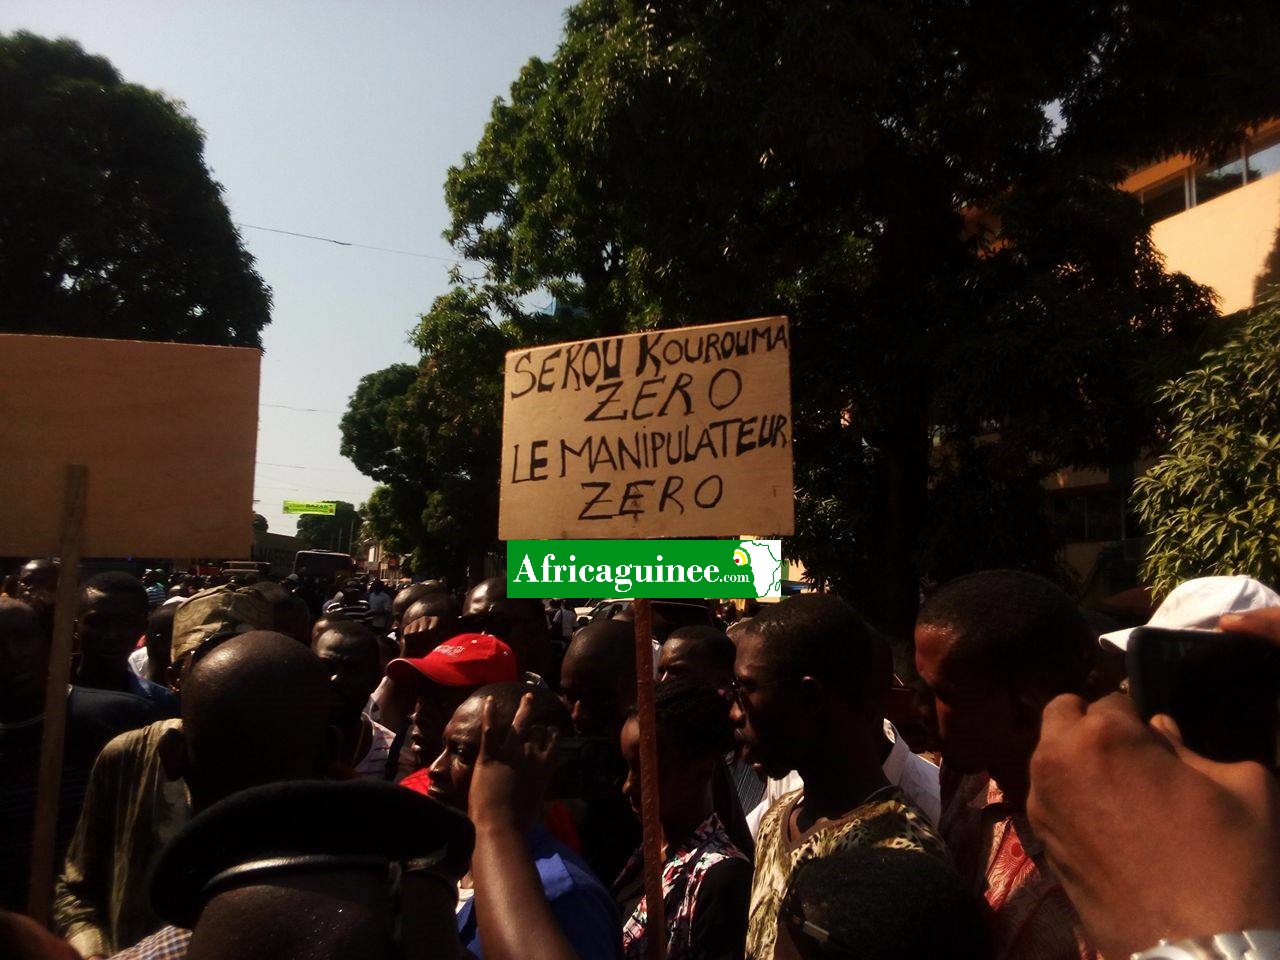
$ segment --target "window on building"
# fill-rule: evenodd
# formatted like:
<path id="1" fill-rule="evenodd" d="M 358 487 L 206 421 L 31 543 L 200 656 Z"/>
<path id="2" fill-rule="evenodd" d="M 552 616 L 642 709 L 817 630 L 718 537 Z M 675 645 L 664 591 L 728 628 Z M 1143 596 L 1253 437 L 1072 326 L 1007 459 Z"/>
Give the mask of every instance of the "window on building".
<path id="1" fill-rule="evenodd" d="M 1049 498 L 1050 514 L 1064 537 L 1065 542 L 1092 542 L 1120 540 L 1124 535 L 1124 513 L 1127 505 L 1121 492 L 1113 488 L 1104 487 L 1085 490 L 1066 490 L 1054 492 Z"/>
<path id="2" fill-rule="evenodd" d="M 1202 204 L 1234 189 L 1280 171 L 1280 134 L 1276 134 L 1267 139 L 1249 144 L 1205 167 L 1187 169 L 1175 176 L 1140 191 L 1140 199 L 1144 209 L 1153 222 L 1175 215 L 1192 206 Z"/>
<path id="3" fill-rule="evenodd" d="M 1249 183 L 1269 175 L 1280 171 L 1280 138 L 1275 139 L 1258 145 L 1251 148 L 1246 159 L 1246 178 Z"/>
<path id="4" fill-rule="evenodd" d="M 1244 158 L 1243 153 L 1230 157 L 1223 158 L 1204 169 L 1197 171 L 1194 179 L 1195 189 L 1195 204 L 1201 204 L 1244 184 Z"/>
<path id="5" fill-rule="evenodd" d="M 1181 212 L 1187 208 L 1186 176 L 1184 172 L 1173 178 L 1142 191 L 1141 200 L 1144 210 L 1152 221 L 1161 220 Z"/>

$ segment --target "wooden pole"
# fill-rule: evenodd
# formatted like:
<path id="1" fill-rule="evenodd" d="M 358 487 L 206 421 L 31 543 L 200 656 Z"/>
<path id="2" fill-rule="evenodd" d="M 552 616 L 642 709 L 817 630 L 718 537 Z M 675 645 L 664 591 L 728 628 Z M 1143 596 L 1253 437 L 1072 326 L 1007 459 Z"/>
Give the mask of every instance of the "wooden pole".
<path id="1" fill-rule="evenodd" d="M 41 924 L 49 924 L 55 870 L 56 840 L 67 714 L 67 694 L 79 582 L 79 570 L 87 488 L 87 466 L 69 465 L 66 472 L 67 479 L 59 553 L 60 569 L 56 595 L 54 626 L 44 702 L 44 724 L 37 787 L 28 897 L 28 914 Z"/>
<path id="2" fill-rule="evenodd" d="M 644 885 L 647 910 L 646 937 L 646 960 L 666 960 L 666 930 L 662 887 L 663 857 L 659 807 L 657 739 L 654 700 L 654 672 L 650 599 L 637 598 L 633 601 L 637 690 L 637 714 L 639 738 L 641 777 L 641 819 L 643 831 Z"/>

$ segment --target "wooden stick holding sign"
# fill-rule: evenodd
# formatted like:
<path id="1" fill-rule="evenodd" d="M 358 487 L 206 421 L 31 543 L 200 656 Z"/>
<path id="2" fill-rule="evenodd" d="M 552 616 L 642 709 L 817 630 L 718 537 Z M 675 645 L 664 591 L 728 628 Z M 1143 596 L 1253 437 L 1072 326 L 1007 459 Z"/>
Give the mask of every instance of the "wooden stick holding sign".
<path id="1" fill-rule="evenodd" d="M 57 586 L 52 644 L 50 653 L 44 705 L 44 724 L 38 775 L 28 898 L 28 913 L 40 924 L 48 924 L 52 898 L 62 767 L 67 715 L 68 686 L 76 610 L 82 540 L 87 496 L 88 471 L 85 465 L 67 466 L 65 496 L 60 544 L 60 572 Z"/>
<path id="2" fill-rule="evenodd" d="M 663 854 L 659 802 L 659 779 L 656 723 L 654 699 L 654 675 L 651 600 L 637 597 L 633 603 L 637 691 L 636 703 L 641 771 L 641 820 L 643 833 L 644 885 L 647 912 L 646 925 L 646 960 L 664 960 L 666 953 L 666 929 L 662 877 Z"/>
<path id="3" fill-rule="evenodd" d="M 739 537 L 749 530 L 789 534 L 794 527 L 790 408 L 790 329 L 786 316 L 653 331 L 515 350 L 506 355 L 499 534 L 502 539 L 643 539 L 697 537 Z M 648 959 L 664 958 L 667 938 L 662 895 L 663 850 L 660 820 L 650 600 L 634 599 L 637 718 L 639 727 L 647 951 Z"/>

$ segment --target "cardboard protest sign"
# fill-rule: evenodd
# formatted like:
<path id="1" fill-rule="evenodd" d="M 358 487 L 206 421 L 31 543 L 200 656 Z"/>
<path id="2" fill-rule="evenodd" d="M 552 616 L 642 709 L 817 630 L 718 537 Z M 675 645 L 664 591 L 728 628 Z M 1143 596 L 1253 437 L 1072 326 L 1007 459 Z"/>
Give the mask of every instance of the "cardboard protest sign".
<path id="1" fill-rule="evenodd" d="M 0 447 L 6 458 L 0 474 L 0 556 L 42 556 L 58 551 L 68 464 L 88 466 L 82 550 L 83 556 L 194 557 L 248 557 L 251 542 L 260 350 L 168 343 L 0 334 Z"/>
<path id="2" fill-rule="evenodd" d="M 505 367 L 500 534 L 501 539 L 637 538 L 740 535 L 746 530 L 790 535 L 794 526 L 788 320 L 784 316 L 664 330 L 509 351 Z"/>

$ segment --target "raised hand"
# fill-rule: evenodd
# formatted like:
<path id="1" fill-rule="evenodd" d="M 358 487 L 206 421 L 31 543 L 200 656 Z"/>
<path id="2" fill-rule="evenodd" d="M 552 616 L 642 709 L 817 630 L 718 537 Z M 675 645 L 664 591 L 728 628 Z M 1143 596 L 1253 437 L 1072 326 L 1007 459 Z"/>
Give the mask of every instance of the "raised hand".
<path id="1" fill-rule="evenodd" d="M 1090 705 L 1071 694 L 1058 697 L 1045 708 L 1039 745 L 1032 761 L 1028 814 L 1093 942 L 1108 957 L 1123 957 L 1156 944 L 1162 938 L 1174 940 L 1251 928 L 1280 928 L 1280 796 L 1274 776 L 1257 763 L 1216 763 L 1187 749 L 1172 718 L 1161 715 L 1144 724 L 1127 696 L 1115 694 Z"/>

